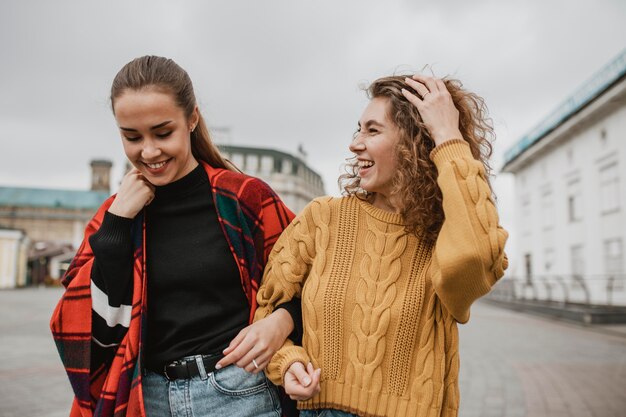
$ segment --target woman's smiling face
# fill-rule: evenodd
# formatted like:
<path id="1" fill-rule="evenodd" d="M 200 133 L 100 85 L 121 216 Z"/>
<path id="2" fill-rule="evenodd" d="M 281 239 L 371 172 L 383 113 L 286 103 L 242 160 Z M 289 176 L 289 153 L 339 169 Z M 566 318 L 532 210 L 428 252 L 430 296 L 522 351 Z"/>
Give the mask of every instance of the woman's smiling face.
<path id="1" fill-rule="evenodd" d="M 129 160 L 145 177 L 149 182 L 156 186 L 166 185 L 183 177 L 194 169 L 198 163 L 192 154 L 190 133 L 195 127 L 198 122 L 199 114 L 196 107 L 190 117 L 186 116 L 182 108 L 178 106 L 172 95 L 153 88 L 138 90 L 128 90 L 114 100 L 114 113 L 121 135 L 125 154 Z"/>
<path id="2" fill-rule="evenodd" d="M 349 148 L 356 156 L 359 168 L 358 173 L 360 180 L 360 187 L 369 192 L 376 193 L 388 200 L 391 196 L 393 180 L 396 174 L 397 165 L 395 151 L 400 135 L 399 129 L 391 120 L 388 115 L 389 103 L 387 98 L 382 97 L 372 99 L 364 111 L 359 122 L 359 130 Z"/>

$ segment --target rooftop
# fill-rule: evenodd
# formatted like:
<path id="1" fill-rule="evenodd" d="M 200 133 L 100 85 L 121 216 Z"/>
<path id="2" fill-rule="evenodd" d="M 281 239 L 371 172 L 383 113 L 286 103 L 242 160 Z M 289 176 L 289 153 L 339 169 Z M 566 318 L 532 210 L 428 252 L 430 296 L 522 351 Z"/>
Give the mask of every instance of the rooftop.
<path id="1" fill-rule="evenodd" d="M 504 157 L 504 168 L 540 140 L 588 105 L 626 75 L 626 49 L 605 66 L 597 72 L 573 94 L 563 102 L 544 119 L 514 145 L 505 152 Z"/>
<path id="2" fill-rule="evenodd" d="M 61 190 L 57 189 L 24 188 L 18 187 L 0 187 L 0 207 L 26 207 L 49 208 L 82 209 L 86 209 L 95 210 L 109 197 L 109 193 L 105 191 Z"/>
<path id="3" fill-rule="evenodd" d="M 218 144 L 218 148 L 222 151 L 232 153 L 250 154 L 262 156 L 268 156 L 281 159 L 290 160 L 293 164 L 302 166 L 307 171 L 321 180 L 321 176 L 307 165 L 301 158 L 281 151 L 269 148 L 263 148 L 232 145 L 222 144 Z"/>

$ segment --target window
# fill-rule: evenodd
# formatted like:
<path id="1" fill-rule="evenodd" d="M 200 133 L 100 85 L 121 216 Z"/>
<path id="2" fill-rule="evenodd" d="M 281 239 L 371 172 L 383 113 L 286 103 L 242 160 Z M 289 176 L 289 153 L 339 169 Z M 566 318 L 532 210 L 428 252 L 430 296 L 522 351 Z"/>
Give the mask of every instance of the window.
<path id="1" fill-rule="evenodd" d="M 609 239 L 604 241 L 604 248 L 605 268 L 608 279 L 613 279 L 614 284 L 612 285 L 616 288 L 623 288 L 624 284 L 624 278 L 623 250 L 622 241 L 619 237 L 614 239 Z"/>
<path id="2" fill-rule="evenodd" d="M 283 160 L 282 158 L 277 156 L 277 157 L 274 158 L 274 164 L 273 171 L 277 173 L 281 173 L 282 171 Z"/>
<path id="3" fill-rule="evenodd" d="M 246 155 L 246 163 L 245 161 L 246 172 L 253 174 L 255 174 L 259 172 L 259 155 L 255 154 L 250 154 Z"/>
<path id="4" fill-rule="evenodd" d="M 607 133 L 606 129 L 602 128 L 600 132 L 600 140 L 602 145 L 605 146 L 607 143 Z"/>
<path id="5" fill-rule="evenodd" d="M 554 207 L 553 194 L 551 188 L 546 188 L 542 194 L 542 224 L 544 229 L 549 229 L 553 228 L 555 215 L 554 211 Z"/>
<path id="6" fill-rule="evenodd" d="M 262 156 L 260 159 L 260 172 L 264 174 L 268 174 L 273 171 L 272 170 L 274 162 L 272 157 L 270 156 Z"/>
<path id="7" fill-rule="evenodd" d="M 532 285 L 532 260 L 531 255 L 532 254 L 529 253 L 525 254 L 525 272 L 526 284 L 528 285 Z"/>
<path id="8" fill-rule="evenodd" d="M 578 178 L 569 182 L 567 187 L 568 197 L 568 216 L 569 222 L 574 222 L 582 220 L 582 197 L 580 181 Z"/>
<path id="9" fill-rule="evenodd" d="M 555 252 L 553 248 L 546 248 L 544 251 L 544 263 L 545 273 L 548 274 L 554 264 L 555 260 Z"/>
<path id="10" fill-rule="evenodd" d="M 288 174 L 291 172 L 292 166 L 292 161 L 288 159 L 285 159 L 282 165 L 283 170 L 282 172 L 286 174 Z"/>
<path id="11" fill-rule="evenodd" d="M 240 169 L 244 171 L 245 171 L 244 160 L 244 156 L 240 153 L 233 153 L 231 158 L 231 162 Z"/>
<path id="12" fill-rule="evenodd" d="M 603 214 L 613 212 L 619 210 L 620 206 L 619 183 L 619 175 L 617 163 L 612 163 L 601 168 L 599 173 L 600 183 L 600 195 L 601 211 Z"/>
<path id="13" fill-rule="evenodd" d="M 576 278 L 580 278 L 584 275 L 585 269 L 584 259 L 583 246 L 581 245 L 575 245 L 571 247 L 571 269 L 572 275 Z"/>
<path id="14" fill-rule="evenodd" d="M 521 212 L 522 220 L 521 218 L 522 228 L 522 232 L 525 236 L 531 233 L 531 227 L 532 223 L 531 218 L 531 203 L 529 194 L 526 194 L 521 197 Z"/>

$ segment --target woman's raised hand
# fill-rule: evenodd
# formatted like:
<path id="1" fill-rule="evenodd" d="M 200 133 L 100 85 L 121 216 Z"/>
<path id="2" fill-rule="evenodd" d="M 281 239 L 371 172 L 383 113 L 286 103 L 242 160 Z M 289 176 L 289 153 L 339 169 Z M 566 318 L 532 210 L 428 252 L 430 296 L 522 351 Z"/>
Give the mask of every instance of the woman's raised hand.
<path id="1" fill-rule="evenodd" d="M 134 218 L 140 211 L 154 199 L 154 186 L 142 175 L 138 169 L 133 168 L 125 175 L 121 183 L 120 188 L 113 202 L 107 211 L 121 217 L 130 218 Z"/>
<path id="2" fill-rule="evenodd" d="M 411 78 L 405 78 L 405 82 L 417 92 L 419 97 L 405 89 L 402 90 L 403 95 L 417 108 L 428 131 L 435 144 L 439 145 L 444 142 L 453 139 L 463 139 L 459 127 L 459 113 L 454 104 L 451 96 L 444 83 L 441 79 L 420 75 L 415 75 Z"/>
<path id="3" fill-rule="evenodd" d="M 306 368 L 306 370 L 302 362 L 294 362 L 287 371 L 284 376 L 284 386 L 286 394 L 288 394 L 292 400 L 304 401 L 309 399 L 320 392 L 320 383 L 321 369 L 314 369 L 313 365 L 309 362 Z"/>

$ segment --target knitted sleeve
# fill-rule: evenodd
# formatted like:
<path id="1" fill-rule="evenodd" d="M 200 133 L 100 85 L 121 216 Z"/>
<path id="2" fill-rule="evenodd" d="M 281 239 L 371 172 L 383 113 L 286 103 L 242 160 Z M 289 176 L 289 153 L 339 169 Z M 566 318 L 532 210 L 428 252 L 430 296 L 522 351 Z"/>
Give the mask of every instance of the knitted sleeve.
<path id="1" fill-rule="evenodd" d="M 133 275 L 134 257 L 131 231 L 133 220 L 117 216 L 107 211 L 104 215 L 100 228 L 88 238 L 94 257 L 91 273 L 92 325 L 92 340 L 99 346 L 103 348 L 114 348 L 119 344 L 128 328 L 131 316 L 133 292 Z"/>
<path id="2" fill-rule="evenodd" d="M 270 315 L 276 306 L 295 297 L 301 297 L 302 288 L 310 271 L 315 255 L 315 231 L 314 212 L 319 200 L 314 200 L 294 220 L 284 231 L 274 246 L 266 266 L 261 286 L 257 296 L 258 306 L 255 317 L 255 321 Z M 284 374 L 294 362 L 308 363 L 310 359 L 302 347 L 294 345 L 292 341 L 288 339 L 283 346 L 273 357 L 266 370 L 267 377 L 275 384 L 282 385 Z"/>
<path id="3" fill-rule="evenodd" d="M 443 196 L 443 208 L 445 219 L 435 245 L 432 264 L 432 278 L 435 291 L 445 307 L 458 322 L 464 323 L 469 320 L 470 306 L 475 300 L 489 292 L 491 288 L 503 274 L 509 263 L 503 250 L 508 234 L 499 224 L 497 211 L 491 195 L 491 190 L 485 178 L 485 169 L 481 162 L 473 158 L 468 144 L 464 140 L 455 139 L 438 146 L 431 152 L 431 157 L 438 169 L 438 183 Z"/>

